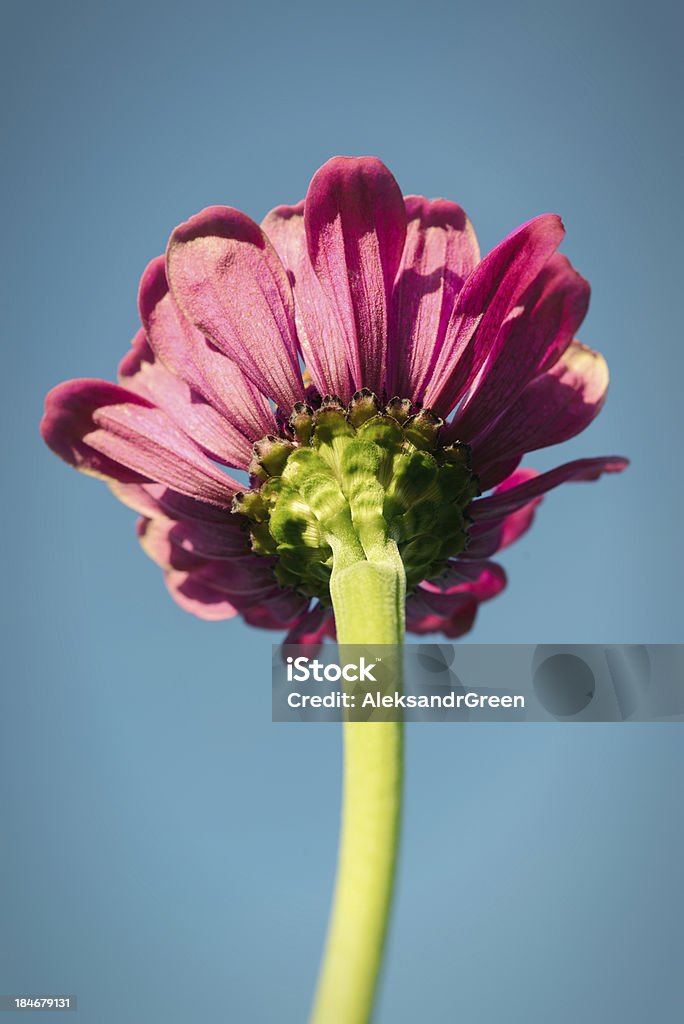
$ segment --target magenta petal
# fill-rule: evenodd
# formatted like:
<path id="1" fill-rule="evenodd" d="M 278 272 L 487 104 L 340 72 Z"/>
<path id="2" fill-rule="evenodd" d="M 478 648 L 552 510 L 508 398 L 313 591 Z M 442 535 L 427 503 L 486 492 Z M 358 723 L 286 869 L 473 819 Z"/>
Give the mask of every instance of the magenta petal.
<path id="1" fill-rule="evenodd" d="M 443 633 L 447 638 L 455 639 L 469 632 L 474 623 L 479 603 L 473 595 L 465 593 L 449 595 L 428 592 L 420 587 L 408 597 L 406 605 L 406 630 L 421 635 L 432 633 Z"/>
<path id="2" fill-rule="evenodd" d="M 482 438 L 474 442 L 474 466 L 478 469 L 512 456 L 563 442 L 583 431 L 599 413 L 605 400 L 609 379 L 607 364 L 600 354 L 577 342 L 573 342 L 561 357 L 552 367 L 529 384 L 514 403 Z"/>
<path id="3" fill-rule="evenodd" d="M 247 378 L 236 364 L 213 346 L 187 319 L 178 307 L 169 290 L 166 276 L 165 257 L 158 257 L 149 264 L 142 276 L 139 291 L 139 306 L 141 318 L 151 347 L 158 358 L 171 372 L 182 379 L 238 431 L 252 442 L 275 431 L 276 427 L 274 415 L 266 396 Z"/>
<path id="4" fill-rule="evenodd" d="M 102 381 L 85 379 L 65 382 L 52 390 L 46 398 L 46 410 L 41 426 L 44 439 L 59 456 L 82 471 L 128 483 L 149 480 L 164 484 L 192 497 L 224 506 L 231 504 L 233 494 L 241 488 L 212 463 L 191 440 L 176 427 L 167 415 L 140 396 L 118 386 Z"/>
<path id="5" fill-rule="evenodd" d="M 262 222 L 262 226 L 287 270 L 294 292 L 297 330 L 303 357 L 313 384 L 321 395 L 337 395 L 345 402 L 350 399 L 355 389 L 348 363 L 344 329 L 337 315 L 336 308 L 328 302 L 309 259 L 304 222 L 304 201 L 295 206 L 280 206 L 271 211 Z"/>
<path id="6" fill-rule="evenodd" d="M 484 520 L 471 526 L 468 535 L 468 545 L 466 550 L 459 555 L 459 560 L 480 561 L 507 547 L 519 539 L 532 526 L 537 506 L 543 501 L 543 496 L 536 496 L 521 508 L 496 520 Z M 522 468 L 511 474 L 493 493 L 499 494 L 539 476 L 538 471 L 528 468 Z"/>
<path id="7" fill-rule="evenodd" d="M 505 319 L 551 257 L 562 240 L 564 230 L 559 217 L 547 213 L 522 225 L 486 256 L 468 278 L 459 294 L 446 331 L 445 340 L 431 374 L 423 402 L 443 415 L 448 414 L 475 380 L 492 348 Z"/>
<path id="8" fill-rule="evenodd" d="M 226 355 L 233 360 L 255 385 L 288 412 L 296 402 L 305 398 L 299 367 L 293 296 L 286 272 L 272 246 L 259 226 L 243 213 L 228 207 L 210 207 L 176 228 L 171 237 L 167 253 L 167 273 L 175 300 L 192 323 Z"/>
<path id="9" fill-rule="evenodd" d="M 469 593 L 480 602 L 489 600 L 496 596 L 505 588 L 507 581 L 504 569 L 496 563 L 484 560 L 461 562 L 458 558 L 449 561 L 446 573 L 437 581 L 420 583 L 420 591 L 447 594 Z"/>
<path id="10" fill-rule="evenodd" d="M 452 435 L 469 443 L 508 408 L 529 382 L 545 369 L 553 365 L 571 342 L 587 311 L 590 291 L 588 283 L 575 271 L 563 255 L 555 253 L 520 300 L 520 306 L 510 314 L 499 332 L 480 376 L 466 397 L 454 420 Z"/>
<path id="11" fill-rule="evenodd" d="M 352 380 L 356 388 L 367 387 L 381 395 L 383 391 L 391 290 L 400 263 L 406 232 L 406 217 L 403 197 L 394 178 L 382 162 L 372 157 L 356 158 L 334 157 L 315 173 L 305 199 L 305 225 L 310 260 L 325 295 L 343 329 Z"/>
<path id="12" fill-rule="evenodd" d="M 495 563 L 486 561 L 465 563 L 454 560 L 450 563 L 446 577 L 438 583 L 422 582 L 407 601 L 406 610 L 407 618 L 406 629 L 420 634 L 442 632 L 449 638 L 456 638 L 468 632 L 472 627 L 479 604 L 498 595 L 506 587 L 506 575 L 502 567 Z"/>
<path id="13" fill-rule="evenodd" d="M 40 426 L 41 435 L 51 450 L 66 462 L 82 472 L 110 481 L 118 481 L 125 485 L 146 482 L 147 477 L 103 453 L 92 448 L 83 438 L 93 430 L 93 412 L 102 403 L 133 400 L 145 405 L 150 404 L 109 382 L 86 379 L 77 379 L 57 385 L 46 396 L 44 413 Z"/>
<path id="14" fill-rule="evenodd" d="M 598 480 L 604 473 L 622 472 L 630 462 L 621 456 L 591 458 L 573 461 L 530 479 L 518 485 L 475 501 L 469 507 L 469 512 L 476 522 L 491 519 L 499 519 L 521 508 L 533 499 L 566 482 Z"/>
<path id="15" fill-rule="evenodd" d="M 483 493 L 501 484 L 513 474 L 518 468 L 522 459 L 522 455 L 516 455 L 511 457 L 502 459 L 485 467 L 481 465 L 473 468 L 477 474 L 480 487 L 480 493 Z"/>
<path id="16" fill-rule="evenodd" d="M 392 295 L 388 349 L 387 395 L 416 396 L 422 394 L 438 352 L 441 348 L 454 304 L 466 278 L 472 273 L 480 259 L 478 243 L 470 221 L 459 205 L 442 199 L 431 201 L 419 196 L 407 196 L 405 200 L 407 220 L 407 233 L 401 262 Z"/>
<path id="17" fill-rule="evenodd" d="M 144 330 L 140 330 L 133 340 L 132 347 L 119 365 L 119 379 L 122 385 L 148 399 L 167 414 L 171 420 L 213 459 L 231 466 L 246 469 L 252 456 L 253 439 L 248 438 L 224 418 L 183 380 L 168 370 L 151 349 Z"/>

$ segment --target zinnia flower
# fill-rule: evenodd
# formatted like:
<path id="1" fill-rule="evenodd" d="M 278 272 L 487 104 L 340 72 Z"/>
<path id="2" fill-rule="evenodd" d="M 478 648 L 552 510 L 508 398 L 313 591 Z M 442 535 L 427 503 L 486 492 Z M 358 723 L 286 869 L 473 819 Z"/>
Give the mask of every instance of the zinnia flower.
<path id="1" fill-rule="evenodd" d="M 215 621 L 241 614 L 250 625 L 289 630 L 288 642 L 315 643 L 334 632 L 329 583 L 337 538 L 352 524 L 364 547 L 389 536 L 396 542 L 407 574 L 406 627 L 413 632 L 459 636 L 471 628 L 478 606 L 505 587 L 504 570 L 490 558 L 528 530 L 543 493 L 567 481 L 594 480 L 627 464 L 618 457 L 582 459 L 541 474 L 519 466 L 525 453 L 568 440 L 589 425 L 603 405 L 609 377 L 604 359 L 574 338 L 589 301 L 589 285 L 557 251 L 565 231 L 557 215 L 543 215 L 523 224 L 481 260 L 472 224 L 456 203 L 403 195 L 389 171 L 378 159 L 335 157 L 315 174 L 303 203 L 275 208 L 260 226 L 236 209 L 211 206 L 174 230 L 165 256 L 152 261 L 143 274 L 138 298 L 142 324 L 119 368 L 119 384 L 90 379 L 70 380 L 49 392 L 41 433 L 54 452 L 79 470 L 104 479 L 118 498 L 141 514 L 137 529 L 144 551 L 163 569 L 168 589 L 184 610 Z M 250 484 L 236 481 L 221 466 L 248 472 Z"/>
<path id="2" fill-rule="evenodd" d="M 139 301 L 142 325 L 119 369 L 119 384 L 80 379 L 59 385 L 47 397 L 42 435 L 55 452 L 78 469 L 104 479 L 117 497 L 143 515 L 137 528 L 144 550 L 163 568 L 169 590 L 182 607 L 205 619 L 225 619 L 240 613 L 249 624 L 289 631 L 287 641 L 315 645 L 336 632 L 341 644 L 386 643 L 393 684 L 400 687 L 403 629 L 459 636 L 471 627 L 479 604 L 503 590 L 506 576 L 490 557 L 528 530 L 543 493 L 565 481 L 592 480 L 627 465 L 621 457 L 583 459 L 542 474 L 519 467 L 525 453 L 564 441 L 586 428 L 602 407 L 609 378 L 604 359 L 574 339 L 588 307 L 589 286 L 557 250 L 564 233 L 559 217 L 545 214 L 522 225 L 481 261 L 472 226 L 459 205 L 403 195 L 380 160 L 335 158 L 316 172 L 303 203 L 274 209 L 260 226 L 234 208 L 210 207 L 173 231 L 165 257 L 154 259 L 142 276 Z M 368 1024 L 379 972 L 395 871 L 401 802 L 402 722 L 345 722 L 344 805 L 336 896 L 312 1019 L 317 1024 Z M 242 470 L 248 487 L 220 467 Z"/>

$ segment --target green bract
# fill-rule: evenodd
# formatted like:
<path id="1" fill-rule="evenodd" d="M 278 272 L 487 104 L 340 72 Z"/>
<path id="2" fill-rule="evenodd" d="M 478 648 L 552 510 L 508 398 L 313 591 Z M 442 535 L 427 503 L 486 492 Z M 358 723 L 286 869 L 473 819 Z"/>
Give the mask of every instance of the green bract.
<path id="1" fill-rule="evenodd" d="M 355 549 L 360 559 L 371 557 L 393 540 L 398 546 L 409 588 L 444 571 L 447 559 L 461 552 L 466 545 L 467 523 L 465 508 L 478 492 L 477 479 L 471 472 L 469 447 L 459 442 L 441 445 L 438 440 L 443 421 L 428 409 L 413 412 L 410 400 L 395 398 L 382 410 L 375 395 L 366 389 L 357 392 L 347 408 L 335 397 L 327 397 L 316 411 L 303 404 L 296 405 L 286 427 L 290 437 L 269 436 L 256 443 L 250 471 L 258 487 L 236 497 L 232 510 L 247 517 L 255 552 L 276 557 L 275 575 L 282 585 L 289 585 L 306 595 L 330 602 L 330 580 L 336 548 Z"/>

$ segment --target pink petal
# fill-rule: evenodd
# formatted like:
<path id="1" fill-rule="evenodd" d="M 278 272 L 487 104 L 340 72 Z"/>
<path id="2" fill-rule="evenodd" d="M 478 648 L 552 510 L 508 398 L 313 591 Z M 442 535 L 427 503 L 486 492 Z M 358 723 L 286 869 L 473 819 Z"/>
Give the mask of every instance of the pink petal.
<path id="1" fill-rule="evenodd" d="M 140 518 L 136 525 L 136 530 L 139 541 L 145 553 L 157 565 L 166 570 L 172 569 L 186 572 L 204 565 L 204 561 L 171 542 L 167 525 L 162 519 L 154 519 Z"/>
<path id="2" fill-rule="evenodd" d="M 346 403 L 355 391 L 348 361 L 344 330 L 337 315 L 336 308 L 329 303 L 315 274 L 309 258 L 304 223 L 304 201 L 295 206 L 280 206 L 271 211 L 262 222 L 262 226 L 287 270 L 294 292 L 297 330 L 304 361 L 312 381 L 320 395 L 337 395 Z"/>
<path id="3" fill-rule="evenodd" d="M 172 565 L 169 554 L 171 546 L 183 553 L 184 565 L 198 565 L 208 560 L 257 559 L 251 550 L 250 537 L 233 515 L 221 523 L 214 523 L 184 520 L 173 520 L 158 514 L 150 518 L 145 517 L 139 522 L 138 535 L 150 557 L 160 565 Z M 258 575 L 273 584 L 272 561 L 261 557 L 257 562 Z M 268 569 L 268 575 L 263 577 L 263 569 Z"/>
<path id="4" fill-rule="evenodd" d="M 609 382 L 608 367 L 602 355 L 575 341 L 552 367 L 529 384 L 514 403 L 484 435 L 474 443 L 473 461 L 476 467 L 484 467 L 509 457 L 564 442 L 586 429 L 603 407 Z"/>
<path id="5" fill-rule="evenodd" d="M 347 356 L 355 388 L 367 387 L 379 394 L 383 393 L 390 297 L 393 284 L 400 263 L 406 232 L 406 217 L 403 198 L 396 181 L 381 161 L 372 157 L 357 158 L 335 157 L 322 166 L 313 177 L 305 202 L 305 223 L 309 256 L 324 293 L 343 329 Z"/>
<path id="6" fill-rule="evenodd" d="M 276 584 L 273 574 L 273 560 L 255 555 L 250 549 L 248 543 L 238 555 L 222 551 L 220 559 L 203 557 L 182 544 L 177 533 L 177 523 L 160 518 L 146 519 L 142 518 L 137 527 L 138 537 L 145 553 L 161 568 L 191 571 L 206 584 L 230 594 L 232 599 L 259 597 L 272 591 Z"/>
<path id="7" fill-rule="evenodd" d="M 222 621 L 235 617 L 238 613 L 237 609 L 228 599 L 226 595 L 194 579 L 193 575 L 188 572 L 171 570 L 165 573 L 165 582 L 170 595 L 183 610 L 201 619 L 208 621 Z"/>
<path id="8" fill-rule="evenodd" d="M 604 473 L 622 472 L 628 465 L 628 460 L 621 457 L 599 457 L 573 461 L 503 491 L 475 501 L 469 506 L 469 512 L 476 522 L 492 519 L 499 519 L 525 506 L 534 498 L 547 492 L 565 482 L 578 481 L 595 481 Z"/>
<path id="9" fill-rule="evenodd" d="M 217 468 L 186 435 L 182 433 L 162 411 L 140 396 L 109 382 L 85 379 L 65 382 L 53 389 L 46 398 L 46 409 L 41 428 L 45 441 L 63 459 L 82 471 L 127 483 L 152 481 L 164 484 L 183 493 L 207 502 L 228 506 L 240 486 Z"/>
<path id="10" fill-rule="evenodd" d="M 268 560 L 256 555 L 230 562 L 208 561 L 203 565 L 190 571 L 193 582 L 225 594 L 250 625 L 261 625 L 265 628 L 287 628 L 305 612 L 310 600 L 297 594 L 292 589 L 279 587 L 273 577 Z"/>
<path id="11" fill-rule="evenodd" d="M 177 546 L 197 557 L 208 559 L 231 560 L 238 557 L 253 557 L 249 533 L 243 527 L 236 517 L 232 516 L 228 521 L 221 523 L 195 522 L 187 520 L 174 521 L 169 530 L 169 539 Z M 270 564 L 268 559 L 262 558 L 261 563 Z"/>
<path id="12" fill-rule="evenodd" d="M 175 424 L 203 449 L 212 459 L 237 468 L 247 469 L 252 455 L 253 440 L 246 437 L 224 418 L 182 379 L 169 371 L 151 349 L 144 330 L 140 330 L 133 340 L 132 347 L 122 361 L 119 368 L 119 382 L 131 391 L 144 397 L 163 410 Z"/>
<path id="13" fill-rule="evenodd" d="M 188 520 L 192 523 L 224 525 L 226 521 L 227 515 L 225 508 L 199 501 L 159 484 L 149 483 L 122 483 L 118 481 L 109 481 L 109 487 L 112 492 L 123 504 L 146 517 L 159 516 L 176 520 Z"/>
<path id="14" fill-rule="evenodd" d="M 458 297 L 447 328 L 444 343 L 433 368 L 423 402 L 443 415 L 448 414 L 477 377 L 507 316 L 553 254 L 563 238 L 564 230 L 559 217 L 547 213 L 522 225 L 486 256 L 466 281 Z"/>
<path id="15" fill-rule="evenodd" d="M 478 243 L 472 226 L 460 205 L 441 199 L 430 201 L 420 196 L 407 196 L 405 200 L 407 220 L 407 234 L 400 266 L 392 294 L 388 355 L 388 395 L 413 396 L 423 394 L 432 366 L 441 347 L 456 298 L 465 280 L 476 267 L 480 259 Z"/>
<path id="16" fill-rule="evenodd" d="M 165 573 L 165 582 L 172 597 L 184 610 L 200 618 L 211 621 L 227 619 L 238 613 L 251 625 L 272 629 L 286 629 L 302 615 L 308 602 L 291 591 L 284 591 L 274 586 L 270 592 L 248 598 L 238 596 L 234 602 L 228 592 L 214 585 L 214 578 L 204 570 L 184 572 L 172 570 Z"/>
<path id="17" fill-rule="evenodd" d="M 222 352 L 234 361 L 257 388 L 288 412 L 304 395 L 298 359 L 293 296 L 286 272 L 270 243 L 259 226 L 243 213 L 228 207 L 210 207 L 176 228 L 171 237 L 167 253 L 167 273 L 175 300 L 188 318 Z"/>
<path id="18" fill-rule="evenodd" d="M 543 370 L 553 365 L 571 342 L 587 311 L 590 291 L 588 283 L 575 271 L 564 255 L 555 253 L 520 300 L 520 306 L 510 315 L 500 330 L 481 373 L 457 413 L 452 429 L 454 437 L 470 442 L 510 406 L 527 384 Z"/>
<path id="19" fill-rule="evenodd" d="M 158 257 L 149 264 L 142 276 L 139 291 L 139 305 L 140 313 L 151 347 L 160 361 L 174 374 L 186 382 L 212 406 L 241 434 L 251 442 L 272 433 L 277 429 L 273 412 L 265 395 L 248 379 L 234 362 L 216 349 L 184 316 L 169 291 L 164 257 Z"/>
<path id="20" fill-rule="evenodd" d="M 44 413 L 40 426 L 41 435 L 50 449 L 64 461 L 86 474 L 101 478 L 107 482 L 118 481 L 127 486 L 146 481 L 147 477 L 103 453 L 92 448 L 83 438 L 93 430 L 93 411 L 102 403 L 127 400 L 129 393 L 109 382 L 77 379 L 57 385 L 46 395 Z"/>

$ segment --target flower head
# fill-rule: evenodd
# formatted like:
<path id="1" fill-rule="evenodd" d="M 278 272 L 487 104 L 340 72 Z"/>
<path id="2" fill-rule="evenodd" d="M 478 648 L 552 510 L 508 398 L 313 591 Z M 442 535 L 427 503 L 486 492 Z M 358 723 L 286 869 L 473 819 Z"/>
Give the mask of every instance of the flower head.
<path id="1" fill-rule="evenodd" d="M 503 590 L 506 575 L 490 557 L 529 529 L 542 494 L 565 481 L 591 480 L 626 467 L 619 457 L 582 459 L 542 474 L 519 466 L 525 453 L 565 441 L 586 428 L 603 406 L 609 377 L 603 357 L 574 339 L 587 310 L 590 286 L 557 251 L 564 232 L 559 217 L 544 214 L 522 225 L 481 260 L 472 224 L 458 205 L 403 194 L 379 159 L 336 157 L 316 172 L 303 203 L 275 208 L 260 225 L 232 207 L 209 207 L 174 230 L 165 256 L 152 261 L 141 278 L 139 302 L 142 324 L 119 368 L 119 384 L 87 379 L 64 382 L 49 393 L 41 429 L 47 444 L 73 467 L 104 479 L 118 498 L 141 514 L 137 531 L 145 552 L 164 569 L 168 590 L 183 608 L 207 620 L 241 615 L 253 625 L 290 631 L 290 642 L 316 642 L 334 631 L 328 584 L 338 546 L 367 552 L 390 539 L 398 546 L 407 575 L 406 626 L 417 633 L 440 631 L 453 638 L 470 629 L 479 604 Z M 248 488 L 219 466 L 248 471 Z"/>

